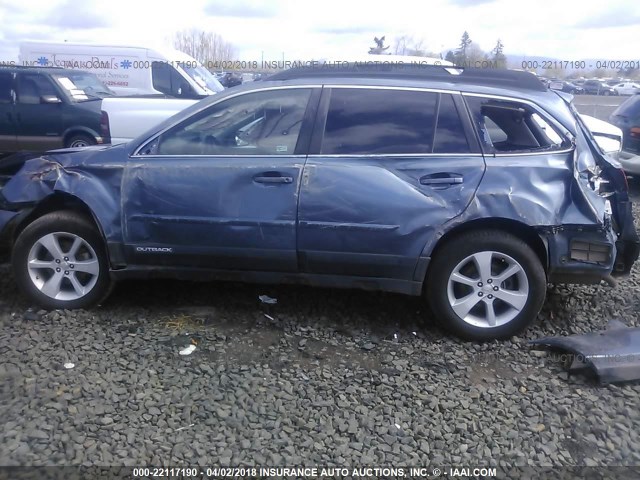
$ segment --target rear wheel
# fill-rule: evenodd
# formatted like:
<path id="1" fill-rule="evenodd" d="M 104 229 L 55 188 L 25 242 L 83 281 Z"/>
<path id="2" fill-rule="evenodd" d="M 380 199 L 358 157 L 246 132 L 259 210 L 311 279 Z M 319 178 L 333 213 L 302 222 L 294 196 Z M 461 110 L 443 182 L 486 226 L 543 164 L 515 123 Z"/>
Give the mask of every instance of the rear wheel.
<path id="1" fill-rule="evenodd" d="M 546 276 L 538 256 L 525 242 L 505 232 L 487 230 L 462 234 L 439 249 L 429 268 L 430 273 L 427 282 L 427 298 L 441 325 L 464 339 L 481 341 L 495 339 L 507 338 L 520 332 L 535 319 L 543 304 L 546 292 Z"/>
<path id="2" fill-rule="evenodd" d="M 65 148 L 73 148 L 89 146 L 94 145 L 97 143 L 95 139 L 89 135 L 83 134 L 75 134 L 68 138 L 65 143 Z"/>
<path id="3" fill-rule="evenodd" d="M 61 211 L 42 216 L 25 228 L 16 241 L 14 248 L 12 261 L 16 281 L 26 295 L 34 302 L 46 309 L 67 309 L 84 308 L 94 305 L 104 299 L 110 291 L 111 283 L 106 255 L 101 238 L 91 222 L 75 212 Z"/>

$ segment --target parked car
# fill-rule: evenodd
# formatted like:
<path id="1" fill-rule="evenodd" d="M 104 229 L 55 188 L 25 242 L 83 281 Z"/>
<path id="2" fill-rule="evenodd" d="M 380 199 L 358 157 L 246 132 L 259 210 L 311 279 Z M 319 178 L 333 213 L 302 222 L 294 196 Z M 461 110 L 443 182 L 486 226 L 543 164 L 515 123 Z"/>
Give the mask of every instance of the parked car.
<path id="1" fill-rule="evenodd" d="M 616 85 L 612 88 L 616 91 L 616 94 L 621 95 L 633 95 L 640 92 L 640 84 L 633 82 L 624 82 Z"/>
<path id="2" fill-rule="evenodd" d="M 20 61 L 29 65 L 53 66 L 74 69 L 88 70 L 95 74 L 119 95 L 136 95 L 159 94 L 169 95 L 179 98 L 199 98 L 220 92 L 223 88 L 205 67 L 192 57 L 180 51 L 171 48 L 157 49 L 139 46 L 37 42 L 23 42 L 20 46 Z"/>
<path id="3" fill-rule="evenodd" d="M 44 308 L 86 308 L 103 301 L 115 279 L 155 275 L 267 282 L 291 282 L 330 287 L 352 287 L 426 296 L 440 323 L 461 337 L 476 340 L 509 338 L 535 319 L 544 301 L 547 282 L 596 283 L 611 276 L 628 274 L 640 251 L 624 174 L 617 163 L 602 152 L 564 93 L 550 91 L 527 72 L 435 67 L 346 67 L 339 69 L 293 69 L 202 100 L 128 144 L 83 150 L 63 150 L 0 167 L 0 236 L 11 250 L 15 279 L 27 298 Z"/>
<path id="4" fill-rule="evenodd" d="M 244 82 L 241 76 L 231 72 L 227 72 L 219 79 L 220 83 L 226 88 L 228 88 L 240 85 Z"/>
<path id="5" fill-rule="evenodd" d="M 623 102 L 611 115 L 609 119 L 611 123 L 619 127 L 623 133 L 623 141 L 622 150 L 620 154 L 619 160 L 626 172 L 636 176 L 640 176 L 640 95 L 634 95 Z"/>
<path id="6" fill-rule="evenodd" d="M 582 85 L 585 94 L 596 95 L 606 95 L 604 96 L 613 95 L 617 95 L 616 91 L 610 86 L 598 80 L 586 80 Z"/>
<path id="7" fill-rule="evenodd" d="M 76 147 L 106 143 L 110 143 L 110 139 L 101 133 L 101 99 L 114 94 L 93 73 L 56 68 L 16 67 L 0 67 L 0 153 L 5 154 L 23 150 L 42 151 L 63 147 Z"/>
<path id="8" fill-rule="evenodd" d="M 554 90 L 559 90 L 567 93 L 574 94 L 580 94 L 584 93 L 584 88 L 567 81 L 562 81 L 556 80 L 550 82 L 549 87 Z"/>

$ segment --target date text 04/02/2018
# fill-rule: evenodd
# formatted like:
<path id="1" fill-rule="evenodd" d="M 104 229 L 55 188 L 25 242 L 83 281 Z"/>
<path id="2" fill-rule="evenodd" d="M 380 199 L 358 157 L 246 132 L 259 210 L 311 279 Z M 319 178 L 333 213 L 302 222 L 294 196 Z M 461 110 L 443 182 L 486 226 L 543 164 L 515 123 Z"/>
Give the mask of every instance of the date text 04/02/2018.
<path id="1" fill-rule="evenodd" d="M 640 68 L 640 60 L 600 60 L 593 62 L 588 62 L 584 60 L 523 60 L 520 65 L 524 69 L 560 69 L 583 70 L 588 69 L 623 70 L 636 69 Z"/>

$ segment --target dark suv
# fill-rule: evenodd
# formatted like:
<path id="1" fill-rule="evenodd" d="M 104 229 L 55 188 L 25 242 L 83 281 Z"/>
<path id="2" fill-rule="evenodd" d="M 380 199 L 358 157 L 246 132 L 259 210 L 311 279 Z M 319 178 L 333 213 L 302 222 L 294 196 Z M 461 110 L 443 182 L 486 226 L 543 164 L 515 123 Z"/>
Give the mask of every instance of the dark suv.
<path id="1" fill-rule="evenodd" d="M 6 166 L 0 194 L 0 231 L 11 250 L 16 281 L 30 300 L 46 308 L 85 308 L 103 300 L 115 279 L 154 275 L 267 282 L 290 282 L 329 287 L 352 287 L 425 296 L 442 325 L 465 338 L 479 340 L 510 337 L 535 319 L 545 299 L 547 282 L 596 283 L 629 272 L 640 250 L 624 173 L 603 153 L 564 94 L 549 90 L 527 72 L 402 66 L 357 67 L 288 70 L 260 82 L 238 87 L 197 103 L 129 144 L 80 151 L 64 150 Z"/>
<path id="2" fill-rule="evenodd" d="M 44 151 L 54 148 L 84 146 L 110 142 L 110 138 L 104 138 L 101 134 L 101 99 L 113 93 L 92 73 L 58 68 L 18 67 L 0 67 L 0 154 L 16 152 L 21 150 Z"/>

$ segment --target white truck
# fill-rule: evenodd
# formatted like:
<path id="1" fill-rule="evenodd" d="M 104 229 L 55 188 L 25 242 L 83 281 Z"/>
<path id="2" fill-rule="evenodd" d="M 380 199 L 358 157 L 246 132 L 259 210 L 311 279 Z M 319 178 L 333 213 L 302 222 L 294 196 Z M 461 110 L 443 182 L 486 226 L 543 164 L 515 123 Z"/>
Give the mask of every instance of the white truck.
<path id="1" fill-rule="evenodd" d="M 110 134 L 112 144 L 126 143 L 173 115 L 193 104 L 198 100 L 169 98 L 165 99 L 157 98 L 136 98 L 132 97 L 126 98 L 110 97 L 103 100 L 101 105 L 102 115 L 102 126 Z"/>
<path id="2" fill-rule="evenodd" d="M 136 46 L 102 45 L 67 43 L 35 42 L 22 42 L 20 46 L 20 61 L 22 65 L 60 67 L 83 70 L 96 74 L 100 80 L 118 95 L 165 95 L 178 98 L 201 98 L 222 91 L 223 87 L 217 79 L 195 59 L 184 53 L 171 48 L 152 48 Z"/>

